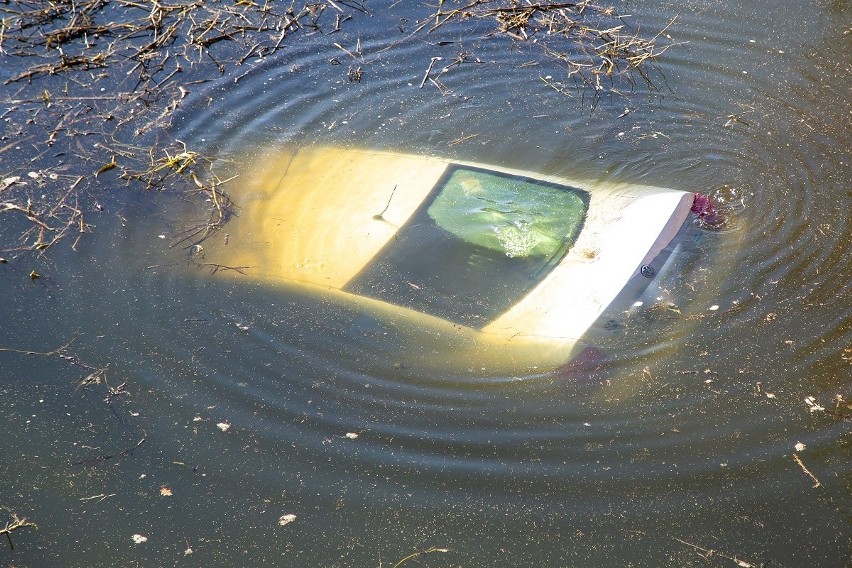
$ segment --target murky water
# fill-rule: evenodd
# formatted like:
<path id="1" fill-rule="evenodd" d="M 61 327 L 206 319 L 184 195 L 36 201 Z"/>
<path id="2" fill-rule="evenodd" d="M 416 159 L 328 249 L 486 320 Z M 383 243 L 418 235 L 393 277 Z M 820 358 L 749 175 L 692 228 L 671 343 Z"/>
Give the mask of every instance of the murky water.
<path id="1" fill-rule="evenodd" d="M 449 26 L 434 37 L 399 34 L 399 27 L 430 12 L 416 5 L 375 8 L 332 36 L 316 35 L 219 81 L 196 85 L 168 135 L 218 158 L 222 172 L 251 176 L 251 161 L 286 143 L 381 148 L 496 164 L 551 175 L 634 182 L 715 194 L 732 219 L 724 231 L 702 233 L 689 252 L 713 260 L 658 297 L 677 303 L 678 312 L 637 311 L 609 332 L 607 367 L 580 382 L 545 370 L 511 374 L 486 365 L 432 373 L 409 360 L 439 359 L 454 348 L 454 339 L 326 301 L 293 288 L 223 274 L 187 262 L 187 251 L 169 245 L 199 214 L 197 207 L 174 196 L 130 193 L 114 198 L 75 252 L 61 248 L 29 264 L 0 264 L 0 347 L 49 352 L 75 340 L 60 356 L 0 352 L 2 406 L 0 502 L 39 524 L 14 533 L 15 550 L 0 548 L 2 565 L 103 566 L 160 565 L 392 566 L 410 553 L 440 548 L 407 561 L 406 566 L 733 566 L 733 557 L 756 566 L 844 566 L 850 561 L 852 475 L 849 422 L 827 412 L 811 412 L 805 398 L 834 411 L 837 397 L 852 398 L 852 177 L 850 173 L 850 5 L 846 2 L 640 2 L 628 7 L 645 29 L 666 30 L 676 43 L 659 61 L 658 92 L 638 85 L 633 95 L 604 97 L 591 113 L 587 99 L 560 94 L 541 80 L 560 69 L 537 49 Z M 472 56 L 442 76 L 443 93 L 422 78 L 432 56 L 452 60 L 462 49 Z M 360 39 L 361 82 L 347 80 L 348 54 Z M 77 362 L 103 369 L 100 384 L 78 386 L 91 372 Z M 706 560 L 696 546 L 723 554 Z"/>

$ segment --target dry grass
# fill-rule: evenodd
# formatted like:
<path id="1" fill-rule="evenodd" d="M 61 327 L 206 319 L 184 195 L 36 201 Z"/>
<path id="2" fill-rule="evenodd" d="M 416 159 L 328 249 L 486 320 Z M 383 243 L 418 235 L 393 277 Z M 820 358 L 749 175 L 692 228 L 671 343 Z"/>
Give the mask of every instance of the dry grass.
<path id="1" fill-rule="evenodd" d="M 667 38 L 666 31 L 675 22 L 676 17 L 662 30 L 647 39 L 629 27 L 625 18 L 612 7 L 600 5 L 590 0 L 571 2 L 520 0 L 476 0 L 450 3 L 443 0 L 438 3 L 434 16 L 419 23 L 417 30 L 431 33 L 445 26 L 464 23 L 471 20 L 492 21 L 494 25 L 493 37 L 505 37 L 539 47 L 546 56 L 562 63 L 566 70 L 566 78 L 582 91 L 592 90 L 593 106 L 605 90 L 615 91 L 615 78 L 621 78 L 632 85 L 634 75 L 639 75 L 650 88 L 657 88 L 648 70 L 654 61 L 674 44 Z M 562 94 L 570 94 L 571 89 L 548 78 L 541 77 L 547 84 Z"/>
<path id="2" fill-rule="evenodd" d="M 101 210 L 97 195 L 118 180 L 152 189 L 184 191 L 189 196 L 200 196 L 210 207 L 209 218 L 188 233 L 190 245 L 204 239 L 227 220 L 231 206 L 225 183 L 214 174 L 214 163 L 175 139 L 160 139 L 171 123 L 172 116 L 196 84 L 214 79 L 257 58 L 273 54 L 300 33 L 333 33 L 356 13 L 366 10 L 359 1 L 187 0 L 158 1 L 114 0 L 55 1 L 35 0 L 0 5 L 0 59 L 8 72 L 0 96 L 0 117 L 5 127 L 0 136 L 0 213 L 7 222 L 0 236 L 0 258 L 6 260 L 33 251 L 41 254 L 71 235 L 73 249 L 93 225 L 86 221 Z M 128 139 L 141 142 L 135 146 L 127 145 Z"/>
<path id="3" fill-rule="evenodd" d="M 239 68 L 286 47 L 302 34 L 334 34 L 349 19 L 368 12 L 364 0 L 85 0 L 79 1 L 31 0 L 0 4 L 0 77 L 6 76 L 0 96 L 0 217 L 13 220 L 0 225 L 0 261 L 31 252 L 42 254 L 70 236 L 72 249 L 95 224 L 88 221 L 102 209 L 97 197 L 116 183 L 139 185 L 147 189 L 178 190 L 209 206 L 210 216 L 178 241 L 189 249 L 226 222 L 231 212 L 227 183 L 216 176 L 214 160 L 200 156 L 196 150 L 166 136 L 174 114 L 197 85 L 230 73 L 240 80 Z M 488 38 L 508 38 L 540 48 L 542 56 L 565 67 L 564 78 L 540 77 L 544 83 L 563 95 L 591 91 L 593 108 L 602 93 L 617 92 L 616 79 L 632 83 L 635 74 L 653 87 L 648 68 L 672 43 L 660 46 L 665 30 L 646 40 L 631 32 L 615 10 L 588 1 L 566 2 L 523 0 L 438 1 L 433 14 L 418 23 L 412 35 L 426 36 L 445 26 L 461 37 L 474 33 L 475 24 L 494 23 Z M 447 65 L 434 65 L 442 57 L 433 57 L 420 86 L 429 82 L 445 94 L 440 77 L 476 57 L 463 51 Z M 364 60 L 359 42 L 353 47 L 333 44 L 353 60 L 346 74 L 350 82 L 361 82 Z M 397 2 L 376 9 L 393 10 Z"/>

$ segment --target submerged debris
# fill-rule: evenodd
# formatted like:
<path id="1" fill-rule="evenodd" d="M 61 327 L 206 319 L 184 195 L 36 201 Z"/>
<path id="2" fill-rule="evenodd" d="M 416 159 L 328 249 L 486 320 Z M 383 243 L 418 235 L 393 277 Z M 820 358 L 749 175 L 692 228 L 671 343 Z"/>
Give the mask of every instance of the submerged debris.
<path id="1" fill-rule="evenodd" d="M 22 528 L 38 528 L 36 524 L 24 517 L 20 517 L 17 513 L 5 507 L 1 508 L 7 511 L 7 517 L 4 528 L 0 528 L 0 535 L 5 535 L 10 546 L 10 550 L 14 550 L 14 544 L 11 537 L 11 533 Z"/>
<path id="2" fill-rule="evenodd" d="M 0 137 L 0 154 L 11 164 L 26 164 L 28 170 L 0 172 L 0 211 L 22 220 L 0 232 L 0 252 L 44 252 L 66 237 L 74 237 L 72 248 L 94 227 L 89 216 L 104 211 L 94 194 L 107 188 L 116 178 L 143 183 L 147 189 L 175 189 L 197 195 L 210 204 L 210 218 L 182 235 L 178 244 L 188 248 L 202 241 L 228 220 L 231 209 L 225 181 L 214 176 L 213 163 L 179 141 L 159 139 L 195 86 L 276 53 L 301 35 L 334 33 L 357 14 L 370 14 L 363 1 L 295 0 L 283 3 L 180 0 L 157 2 L 84 0 L 77 2 L 20 2 L 6 5 L 0 29 L 0 52 L 3 56 L 5 85 L 14 85 L 14 94 L 2 99 L 4 132 Z M 614 9 L 589 2 L 523 2 L 519 0 L 439 1 L 433 15 L 419 22 L 408 37 L 433 33 L 443 27 L 462 38 L 475 32 L 480 23 L 494 23 L 495 31 L 481 39 L 508 38 L 540 49 L 542 57 L 567 69 L 564 77 L 544 81 L 562 93 L 571 94 L 560 81 L 573 84 L 582 92 L 591 91 L 595 103 L 603 93 L 624 94 L 616 79 L 632 84 L 635 72 L 653 89 L 650 64 L 673 44 L 664 28 L 651 37 L 640 37 Z M 461 65 L 480 60 L 463 49 L 454 57 L 433 56 L 420 87 L 429 82 L 445 92 L 439 78 Z M 352 60 L 346 72 L 349 82 L 362 82 L 367 61 L 359 40 L 353 45 L 331 43 Z M 99 138 L 95 145 L 82 142 L 92 134 Z M 74 156 L 68 164 L 61 156 Z M 400 2 L 385 8 L 391 12 Z"/>
<path id="3" fill-rule="evenodd" d="M 93 229 L 89 216 L 103 210 L 94 192 L 112 188 L 113 170 L 130 182 L 143 182 L 148 189 L 175 189 L 203 197 L 211 206 L 210 218 L 183 236 L 189 247 L 201 241 L 227 220 L 231 207 L 223 184 L 212 171 L 213 163 L 179 142 L 158 139 L 195 84 L 206 82 L 253 59 L 260 59 L 276 52 L 294 35 L 339 31 L 341 23 L 366 10 L 358 0 L 341 3 L 314 0 L 273 3 L 179 0 L 167 3 L 151 2 L 84 0 L 77 2 L 18 2 L 4 5 L 0 36 L 4 85 L 13 85 L 0 100 L 4 125 L 0 140 L 0 154 L 6 164 L 20 164 L 29 170 L 0 172 L 0 217 L 15 217 L 15 223 L 0 223 L 0 251 L 21 254 L 34 251 L 41 254 L 70 235 L 74 250 L 81 237 Z M 83 141 L 94 134 L 100 141 L 93 144 Z M 360 79 L 360 69 L 353 69 L 352 78 Z"/>
<path id="4" fill-rule="evenodd" d="M 506 37 L 538 47 L 546 57 L 559 62 L 566 70 L 566 79 L 582 90 L 592 90 L 593 107 L 603 93 L 622 94 L 614 81 L 617 77 L 634 86 L 634 73 L 638 74 L 650 88 L 655 89 L 649 65 L 674 44 L 666 32 L 676 22 L 676 17 L 664 28 L 651 37 L 641 37 L 638 32 L 631 32 L 626 20 L 627 15 L 619 14 L 613 6 L 600 5 L 587 0 L 576 2 L 530 2 L 518 0 L 482 0 L 447 2 L 442 0 L 431 17 L 422 21 L 416 30 L 431 33 L 443 27 L 475 20 L 494 22 L 496 30 L 487 37 Z M 545 83 L 562 94 L 569 95 L 571 91 L 549 76 L 541 78 Z M 426 81 L 437 58 L 433 58 L 421 84 L 421 88 Z"/>

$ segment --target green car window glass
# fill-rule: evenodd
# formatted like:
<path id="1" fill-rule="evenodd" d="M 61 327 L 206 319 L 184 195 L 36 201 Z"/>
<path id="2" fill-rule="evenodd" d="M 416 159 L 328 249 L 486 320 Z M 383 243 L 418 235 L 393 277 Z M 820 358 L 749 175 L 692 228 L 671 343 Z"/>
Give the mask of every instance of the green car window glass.
<path id="1" fill-rule="evenodd" d="M 446 180 L 443 188 L 428 208 L 428 214 L 439 226 L 467 242 L 504 253 L 509 257 L 526 257 L 537 256 L 550 258 L 566 248 L 573 242 L 585 217 L 586 205 L 580 193 L 536 181 L 469 168 L 455 168 Z"/>

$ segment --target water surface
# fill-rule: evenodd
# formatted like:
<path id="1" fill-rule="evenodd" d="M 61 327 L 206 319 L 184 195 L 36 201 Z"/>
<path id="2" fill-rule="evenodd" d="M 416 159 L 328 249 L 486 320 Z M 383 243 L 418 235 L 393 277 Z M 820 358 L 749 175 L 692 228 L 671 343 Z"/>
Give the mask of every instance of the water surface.
<path id="1" fill-rule="evenodd" d="M 605 95 L 592 110 L 587 92 L 557 93 L 541 77 L 562 79 L 560 66 L 531 44 L 487 37 L 488 28 L 447 26 L 432 36 L 410 35 L 412 23 L 430 12 L 417 3 L 372 6 L 333 35 L 316 34 L 219 80 L 196 85 L 163 138 L 176 138 L 215 157 L 221 172 L 250 176 L 252 160 L 286 144 L 368 147 L 470 160 L 558 176 L 657 185 L 714 194 L 731 219 L 727 227 L 690 243 L 690 254 L 713 260 L 657 296 L 672 306 L 636 311 L 608 332 L 606 367 L 580 380 L 544 369 L 512 374 L 485 364 L 432 373 L 410 361 L 439 359 L 454 348 L 454 338 L 324 301 L 297 288 L 221 274 L 175 242 L 200 214 L 197 204 L 177 196 L 121 190 L 107 199 L 94 234 L 42 257 L 0 265 L 0 347 L 47 353 L 75 340 L 55 355 L 0 352 L 1 448 L 0 502 L 40 525 L 14 533 L 15 550 L 0 549 L 3 565 L 102 566 L 163 565 L 390 566 L 412 552 L 441 548 L 406 562 L 411 566 L 726 566 L 734 557 L 757 566 L 843 566 L 850 554 L 850 422 L 810 407 L 804 400 L 847 414 L 852 389 L 851 202 L 848 2 L 744 2 L 639 2 L 627 7 L 645 30 L 665 30 L 676 44 L 657 60 L 656 90 L 641 84 Z M 433 56 L 450 62 L 463 49 L 470 57 L 441 76 L 443 90 L 421 80 Z M 347 53 L 360 40 L 362 79 L 349 81 Z M 689 544 L 726 555 L 707 559 Z M 93 371 L 76 363 L 107 369 L 82 386 Z M 817 489 L 792 454 L 822 483 Z"/>

